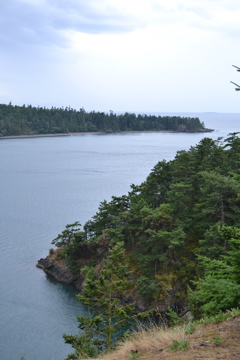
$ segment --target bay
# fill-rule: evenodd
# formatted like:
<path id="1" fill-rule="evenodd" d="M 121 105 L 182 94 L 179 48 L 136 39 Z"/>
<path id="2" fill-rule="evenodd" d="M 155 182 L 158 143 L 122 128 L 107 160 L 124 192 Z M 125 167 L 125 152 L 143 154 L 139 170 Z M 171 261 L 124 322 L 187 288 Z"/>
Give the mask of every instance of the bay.
<path id="1" fill-rule="evenodd" d="M 65 225 L 79 220 L 83 224 L 94 215 L 101 201 L 110 200 L 112 195 L 120 196 L 129 192 L 131 183 L 140 184 L 146 177 L 157 162 L 163 159 L 170 160 L 174 158 L 176 151 L 189 148 L 195 145 L 204 137 L 219 138 L 240 130 L 240 114 L 195 113 L 173 114 L 168 115 L 197 116 L 205 123 L 206 127 L 216 129 L 211 133 L 130 133 L 98 135 L 91 134 L 67 136 L 31 138 L 0 139 L 0 231 L 0 287 L 1 291 L 0 302 L 0 360 L 19 360 L 22 355 L 27 360 L 63 360 L 71 350 L 71 346 L 64 344 L 62 333 L 75 333 L 77 329 L 76 315 L 86 312 L 86 308 L 79 303 L 75 296 L 76 292 L 72 287 L 60 284 L 47 277 L 36 265 L 38 259 L 47 255 L 53 239 L 64 229 Z"/>

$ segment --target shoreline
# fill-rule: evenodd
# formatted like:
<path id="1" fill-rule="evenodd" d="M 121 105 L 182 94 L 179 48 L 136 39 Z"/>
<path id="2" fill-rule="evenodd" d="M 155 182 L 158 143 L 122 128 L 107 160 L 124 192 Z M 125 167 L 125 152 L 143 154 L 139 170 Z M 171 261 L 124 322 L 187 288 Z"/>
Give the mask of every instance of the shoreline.
<path id="1" fill-rule="evenodd" d="M 117 134 L 138 133 L 186 133 L 190 134 L 197 133 L 207 133 L 216 131 L 213 129 L 201 129 L 203 130 L 193 131 L 187 131 L 155 130 L 150 130 L 136 131 L 132 130 L 128 131 L 109 131 L 89 132 L 77 132 L 65 133 L 61 133 L 49 134 L 51 133 L 45 134 L 30 134 L 16 135 L 0 136 L 0 140 L 8 139 L 29 138 L 50 137 L 64 136 L 91 135 L 108 135 Z"/>

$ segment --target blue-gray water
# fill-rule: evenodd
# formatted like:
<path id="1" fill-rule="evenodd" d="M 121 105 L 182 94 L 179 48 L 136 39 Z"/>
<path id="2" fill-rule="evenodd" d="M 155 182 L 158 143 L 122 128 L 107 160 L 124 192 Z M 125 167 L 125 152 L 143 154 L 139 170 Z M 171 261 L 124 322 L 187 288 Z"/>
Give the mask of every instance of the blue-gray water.
<path id="1" fill-rule="evenodd" d="M 61 137 L 0 139 L 0 202 L 1 206 L 0 227 L 0 343 L 0 360 L 19 360 L 22 355 L 27 360 L 63 360 L 71 350 L 70 345 L 65 345 L 62 337 L 63 333 L 75 333 L 77 329 L 76 315 L 86 311 L 75 297 L 75 291 L 70 287 L 59 284 L 46 277 L 42 271 L 35 267 L 38 259 L 47 255 L 53 238 L 64 229 L 66 224 L 79 220 L 82 224 L 97 212 L 99 201 L 110 200 L 111 196 L 127 194 L 131 183 L 140 184 L 158 161 L 164 159 L 169 160 L 174 158 L 177 150 L 188 149 L 192 145 L 196 145 L 202 138 L 207 136 L 216 139 L 220 136 L 226 137 L 228 133 L 240 130 L 240 114 L 185 114 L 189 116 L 199 116 L 208 128 L 215 128 L 217 132 L 205 134 L 163 133 L 139 133 L 100 135 L 80 135 Z"/>

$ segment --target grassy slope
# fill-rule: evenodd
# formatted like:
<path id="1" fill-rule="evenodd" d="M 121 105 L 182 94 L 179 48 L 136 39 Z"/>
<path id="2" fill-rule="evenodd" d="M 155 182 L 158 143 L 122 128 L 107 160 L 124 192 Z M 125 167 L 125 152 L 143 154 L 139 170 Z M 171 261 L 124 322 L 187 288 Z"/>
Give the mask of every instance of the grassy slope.
<path id="1" fill-rule="evenodd" d="M 149 360 L 152 359 L 159 360 L 163 359 L 192 360 L 198 360 L 202 359 L 209 360 L 217 359 L 232 360 L 240 359 L 240 314 L 237 314 L 220 323 L 208 323 L 198 324 L 192 334 L 186 334 L 186 325 L 169 329 L 161 329 L 157 328 L 149 330 L 141 329 L 128 340 L 122 344 L 113 352 L 102 356 L 101 360 L 128 360 L 132 358 Z M 173 341 L 176 340 L 181 344 L 183 339 L 188 342 L 188 348 L 185 350 L 170 350 L 169 347 L 173 345 Z M 138 351 L 138 353 L 134 353 L 131 351 Z"/>

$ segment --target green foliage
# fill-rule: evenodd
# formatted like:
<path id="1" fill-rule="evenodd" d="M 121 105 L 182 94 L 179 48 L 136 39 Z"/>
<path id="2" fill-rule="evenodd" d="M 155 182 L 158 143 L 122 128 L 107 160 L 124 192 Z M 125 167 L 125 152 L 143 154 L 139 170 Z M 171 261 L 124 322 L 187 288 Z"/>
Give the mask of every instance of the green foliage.
<path id="1" fill-rule="evenodd" d="M 94 271 L 90 268 L 83 269 L 87 271 L 86 278 L 83 288 L 82 294 L 77 296 L 81 303 L 89 306 L 92 310 L 93 317 L 78 316 L 79 328 L 84 332 L 77 336 L 69 336 L 64 334 L 65 341 L 71 344 L 75 350 L 75 355 L 84 353 L 88 355 L 93 352 L 97 352 L 111 349 L 116 341 L 123 335 L 122 329 L 127 325 L 132 324 L 135 305 L 134 303 L 124 303 L 120 300 L 133 288 L 133 282 L 127 279 L 131 275 L 127 269 L 128 265 L 126 260 L 123 242 L 119 242 L 109 250 L 109 255 L 104 261 L 104 265 L 98 277 Z M 142 313 L 137 315 L 138 318 L 142 316 L 146 316 L 150 313 Z"/>
<path id="2" fill-rule="evenodd" d="M 208 316 L 239 306 L 240 290 L 240 233 L 239 226 L 240 204 L 239 199 L 240 177 L 239 173 L 240 155 L 240 143 L 236 133 L 231 133 L 225 141 L 220 138 L 216 140 L 205 138 L 188 151 L 179 151 L 174 159 L 168 162 L 162 161 L 156 164 L 144 183 L 137 185 L 132 184 L 130 194 L 119 197 L 113 196 L 109 202 L 105 201 L 101 203 L 97 212 L 84 226 L 81 232 L 79 222 L 70 225 L 52 242 L 63 249 L 63 257 L 79 272 L 78 266 L 82 263 L 82 275 L 86 277 L 83 294 L 80 300 L 95 310 L 111 314 L 118 329 L 114 328 L 112 321 L 107 322 L 105 316 L 99 329 L 106 328 L 105 341 L 109 336 L 111 344 L 115 333 L 121 329 L 119 318 L 129 321 L 132 308 L 120 308 L 119 299 L 131 294 L 142 299 L 142 303 L 151 307 L 155 306 L 183 310 L 188 302 L 195 317 L 199 318 L 206 314 Z M 127 258 L 132 272 L 130 279 L 134 279 L 135 286 L 125 283 L 130 277 L 122 277 L 126 272 Z M 122 255 L 120 260 L 113 261 L 108 256 L 116 246 Z M 127 125 L 127 114 L 122 117 L 122 128 Z M 96 127 L 99 119 L 95 113 Z M 86 112 L 81 115 L 87 117 Z M 131 121 L 135 121 L 131 115 Z M 121 251 L 118 247 L 121 243 Z M 116 274 L 112 278 L 110 274 Z"/>
<path id="3" fill-rule="evenodd" d="M 90 263 L 90 264 L 84 267 L 79 271 L 83 274 L 85 273 L 86 280 L 87 278 L 88 280 L 89 281 L 93 281 L 96 277 L 96 272 L 94 267 L 93 264 Z"/>
<path id="4" fill-rule="evenodd" d="M 223 344 L 223 340 L 218 334 L 214 339 L 215 344 L 218 345 L 222 345 Z"/>
<path id="5" fill-rule="evenodd" d="M 205 231 L 203 239 L 199 240 L 199 247 L 198 251 L 199 255 L 206 256 L 209 258 L 214 259 L 218 259 L 223 255 L 226 253 L 226 249 L 225 238 L 221 237 L 219 230 L 220 222 L 217 222 L 213 225 L 212 225 Z"/>
<path id="6" fill-rule="evenodd" d="M 137 281 L 137 285 L 140 295 L 146 302 L 150 302 L 154 300 L 157 296 L 159 292 L 159 289 L 157 280 L 153 279 L 150 279 L 144 276 L 141 276 Z"/>
<path id="7" fill-rule="evenodd" d="M 240 262 L 239 258 L 240 254 L 240 229 L 233 227 L 221 227 L 219 230 L 219 235 L 225 238 L 226 245 L 229 249 L 226 253 L 226 255 L 222 255 L 220 259 L 211 259 L 207 257 L 200 256 L 199 258 L 201 266 L 204 272 L 204 276 L 199 280 L 195 282 L 196 286 L 196 291 L 190 290 L 189 295 L 189 304 L 195 316 L 199 317 L 203 314 L 210 315 L 238 306 L 240 297 Z"/>
<path id="8" fill-rule="evenodd" d="M 167 317 L 168 315 L 170 325 L 172 326 L 176 326 L 181 325 L 184 323 L 184 319 L 179 316 L 173 309 L 169 307 L 166 313 Z"/>
<path id="9" fill-rule="evenodd" d="M 195 331 L 197 326 L 195 322 L 190 321 L 190 322 L 187 323 L 185 327 L 185 334 L 193 334 Z"/>
<path id="10" fill-rule="evenodd" d="M 77 221 L 75 223 L 66 225 L 66 229 L 62 231 L 62 233 L 57 236 L 58 237 L 53 240 L 52 239 L 52 244 L 56 246 L 57 247 L 68 246 L 77 242 L 78 237 L 80 234 L 80 232 L 79 232 L 81 224 Z"/>
<path id="11" fill-rule="evenodd" d="M 171 166 L 171 162 L 167 162 L 164 160 L 158 162 L 154 167 L 151 172 L 148 176 L 145 182 L 142 183 L 140 188 L 141 192 L 141 197 L 153 208 L 157 207 L 164 202 L 165 197 L 169 188 L 172 179 Z"/>
<path id="12" fill-rule="evenodd" d="M 207 218 L 212 218 L 216 222 L 220 220 L 222 227 L 227 222 L 227 218 L 231 219 L 236 216 L 237 212 L 239 215 L 239 209 L 236 203 L 236 195 L 239 190 L 239 186 L 237 182 L 232 178 L 228 176 L 224 176 L 216 171 L 203 171 L 198 174 L 203 178 L 201 189 L 202 200 L 196 206 L 196 210 L 203 216 Z"/>
<path id="13" fill-rule="evenodd" d="M 189 298 L 189 305 L 195 316 L 198 316 L 203 314 L 212 315 L 221 310 L 226 310 L 239 304 L 240 292 L 240 285 L 234 283 L 226 279 L 220 279 L 216 280 L 216 278 L 212 276 L 206 276 L 204 279 L 199 281 L 198 284 L 197 291 L 193 294 L 196 296 L 192 297 L 192 293 L 190 293 Z M 198 305 L 199 310 L 195 310 Z"/>
<path id="14" fill-rule="evenodd" d="M 229 314 L 230 313 L 226 312 L 219 311 L 219 312 L 213 315 L 204 315 L 204 317 L 197 321 L 201 324 L 215 324 L 220 323 L 224 321 L 229 318 Z"/>
<path id="15" fill-rule="evenodd" d="M 140 354 L 140 351 L 136 350 L 131 350 L 131 353 L 130 351 L 129 355 L 132 359 L 136 359 L 139 358 Z M 140 357 L 143 358 L 145 357 Z"/>
<path id="16" fill-rule="evenodd" d="M 175 340 L 173 340 L 173 343 L 170 347 L 169 345 L 169 349 L 175 351 L 180 350 L 184 351 L 188 349 L 189 345 L 189 340 L 187 340 L 183 338 L 181 341 Z"/>
<path id="17" fill-rule="evenodd" d="M 214 324 L 222 322 L 234 316 L 239 314 L 240 312 L 239 308 L 234 308 L 225 312 L 219 311 L 220 312 L 210 316 L 206 315 L 199 320 L 197 320 L 197 323 L 202 324 Z"/>
<path id="18" fill-rule="evenodd" d="M 101 341 L 99 338 L 95 338 L 96 333 L 99 334 L 100 330 L 99 326 L 101 321 L 98 317 L 93 318 L 89 315 L 88 317 L 81 316 L 77 318 L 80 324 L 79 327 L 81 331 L 78 335 L 70 335 L 62 334 L 66 344 L 71 344 L 75 351 L 74 353 L 68 355 L 67 360 L 72 360 L 84 359 L 88 358 L 97 357 L 99 353 L 103 350 L 103 346 Z"/>

